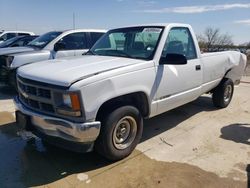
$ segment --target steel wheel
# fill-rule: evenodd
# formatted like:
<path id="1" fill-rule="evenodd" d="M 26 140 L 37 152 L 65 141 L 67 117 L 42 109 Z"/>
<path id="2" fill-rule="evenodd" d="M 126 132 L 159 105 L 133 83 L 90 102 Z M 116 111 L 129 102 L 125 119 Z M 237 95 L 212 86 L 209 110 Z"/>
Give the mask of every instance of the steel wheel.
<path id="1" fill-rule="evenodd" d="M 100 134 L 97 139 L 95 143 L 95 150 L 100 154 L 106 158 L 113 161 L 120 160 L 128 156 L 134 149 L 139 142 L 142 135 L 143 127 L 143 120 L 141 115 L 139 111 L 136 107 L 127 105 L 128 106 L 122 106 L 117 108 L 108 114 L 105 118 L 101 120 L 102 124 Z"/>
<path id="2" fill-rule="evenodd" d="M 224 100 L 226 103 L 230 101 L 231 100 L 232 92 L 233 90 L 231 85 L 227 85 L 225 89 L 224 96 Z"/>
<path id="3" fill-rule="evenodd" d="M 232 99 L 234 90 L 234 85 L 232 81 L 233 80 L 227 79 L 223 79 L 219 85 L 213 90 L 213 96 L 212 94 L 213 103 L 216 107 L 223 108 L 227 107 L 230 103 Z"/>
<path id="4" fill-rule="evenodd" d="M 136 136 L 137 130 L 137 123 L 135 119 L 131 116 L 126 116 L 119 120 L 114 129 L 113 136 L 113 143 L 115 147 L 115 148 L 120 150 L 128 148 L 133 142 Z"/>

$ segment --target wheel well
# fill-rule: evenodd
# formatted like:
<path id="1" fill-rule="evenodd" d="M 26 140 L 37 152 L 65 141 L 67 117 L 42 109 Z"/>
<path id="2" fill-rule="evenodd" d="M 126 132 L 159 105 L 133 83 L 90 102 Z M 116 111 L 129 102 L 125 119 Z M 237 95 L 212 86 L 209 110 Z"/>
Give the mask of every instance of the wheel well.
<path id="1" fill-rule="evenodd" d="M 207 93 L 214 93 L 214 92 L 221 84 L 227 80 L 231 80 L 231 79 L 224 76 L 218 85 L 210 91 Z M 230 71 L 229 69 L 225 75 Z"/>
<path id="2" fill-rule="evenodd" d="M 226 75 L 233 69 L 229 68 L 231 69 L 227 70 L 224 76 L 225 79 Z"/>
<path id="3" fill-rule="evenodd" d="M 145 93 L 141 92 L 138 92 L 134 93 L 128 94 L 113 98 L 109 100 L 102 104 L 97 113 L 96 120 L 100 120 L 104 117 L 109 113 L 115 109 L 122 106 L 126 105 L 130 105 L 136 107 L 140 112 L 143 117 L 148 117 L 149 115 L 149 105 L 147 97 Z"/>

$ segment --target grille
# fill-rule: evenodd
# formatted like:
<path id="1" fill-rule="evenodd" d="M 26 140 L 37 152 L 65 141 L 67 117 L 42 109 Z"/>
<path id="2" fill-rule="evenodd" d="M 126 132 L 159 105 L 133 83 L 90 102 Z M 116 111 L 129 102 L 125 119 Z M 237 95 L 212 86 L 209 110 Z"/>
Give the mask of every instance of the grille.
<path id="1" fill-rule="evenodd" d="M 55 113 L 55 110 L 50 89 L 44 87 L 39 85 L 35 85 L 27 82 L 23 79 L 20 77 L 18 77 L 17 84 L 18 82 L 19 97 L 22 103 L 23 103 L 28 107 L 33 109 L 36 110 L 47 113 Z"/>
<path id="2" fill-rule="evenodd" d="M 39 86 L 37 87 L 38 86 L 34 86 L 28 85 L 24 83 L 19 80 L 18 79 L 18 84 L 20 89 L 27 94 L 33 95 L 39 97 L 45 98 L 47 99 L 51 99 L 51 91 L 48 89 L 39 88 Z"/>

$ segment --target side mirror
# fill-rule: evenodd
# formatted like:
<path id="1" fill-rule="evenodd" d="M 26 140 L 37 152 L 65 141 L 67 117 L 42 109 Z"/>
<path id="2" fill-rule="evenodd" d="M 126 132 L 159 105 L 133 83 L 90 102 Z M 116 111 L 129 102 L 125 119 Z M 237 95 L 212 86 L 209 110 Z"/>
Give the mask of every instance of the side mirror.
<path id="1" fill-rule="evenodd" d="M 58 51 L 63 50 L 66 48 L 65 44 L 61 42 L 59 42 L 55 44 L 54 47 L 54 51 Z"/>
<path id="2" fill-rule="evenodd" d="M 164 64 L 177 65 L 182 65 L 187 64 L 187 60 L 185 56 L 181 54 L 167 53 L 169 54 L 165 55 L 167 56 L 160 59 L 160 64 Z"/>

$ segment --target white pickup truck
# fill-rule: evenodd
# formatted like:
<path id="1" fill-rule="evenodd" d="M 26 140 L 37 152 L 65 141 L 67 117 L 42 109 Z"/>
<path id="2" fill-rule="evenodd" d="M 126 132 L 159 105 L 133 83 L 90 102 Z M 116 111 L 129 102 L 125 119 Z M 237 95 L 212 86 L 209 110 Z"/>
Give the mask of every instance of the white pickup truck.
<path id="1" fill-rule="evenodd" d="M 89 51 L 85 56 L 79 57 L 46 61 L 32 65 L 27 65 L 19 68 L 17 75 L 18 91 L 19 95 L 15 98 L 17 123 L 26 130 L 30 131 L 45 141 L 58 146 L 70 149 L 85 151 L 95 150 L 109 160 L 119 160 L 129 155 L 137 145 L 142 135 L 143 125 L 143 119 L 152 117 L 197 99 L 200 95 L 211 92 L 214 105 L 221 108 L 227 107 L 232 98 L 235 84 L 239 84 L 246 64 L 246 56 L 238 52 L 229 51 L 217 53 L 201 54 L 195 35 L 190 25 L 182 24 L 153 24 L 113 29 L 106 33 Z"/>

